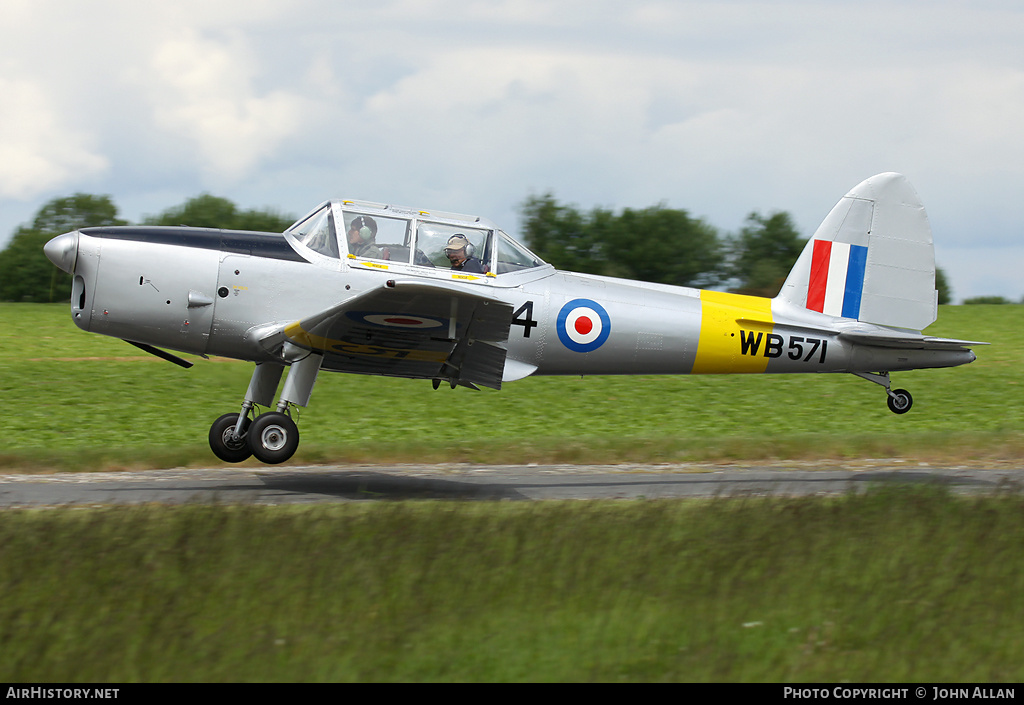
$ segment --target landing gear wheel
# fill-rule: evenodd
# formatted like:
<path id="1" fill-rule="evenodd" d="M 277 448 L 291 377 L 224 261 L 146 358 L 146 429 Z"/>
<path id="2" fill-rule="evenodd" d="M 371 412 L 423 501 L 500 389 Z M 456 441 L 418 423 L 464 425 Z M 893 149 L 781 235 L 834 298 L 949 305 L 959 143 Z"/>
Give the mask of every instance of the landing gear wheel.
<path id="1" fill-rule="evenodd" d="M 913 401 L 911 394 L 905 389 L 895 389 L 887 399 L 887 403 L 890 410 L 894 413 L 899 414 L 903 414 L 909 411 L 912 407 Z"/>
<path id="2" fill-rule="evenodd" d="M 288 415 L 278 412 L 268 412 L 259 416 L 252 423 L 247 434 L 248 446 L 254 456 L 261 461 L 268 464 L 276 464 L 284 462 L 291 458 L 299 445 L 299 433 L 296 425 Z"/>
<path id="3" fill-rule="evenodd" d="M 225 462 L 236 463 L 244 461 L 252 455 L 246 440 L 246 433 L 251 421 L 247 416 L 244 420 L 242 427 L 242 437 L 234 439 L 234 430 L 238 420 L 239 414 L 235 413 L 229 413 L 220 417 L 212 424 L 209 434 L 209 442 L 211 449 L 216 456 Z"/>

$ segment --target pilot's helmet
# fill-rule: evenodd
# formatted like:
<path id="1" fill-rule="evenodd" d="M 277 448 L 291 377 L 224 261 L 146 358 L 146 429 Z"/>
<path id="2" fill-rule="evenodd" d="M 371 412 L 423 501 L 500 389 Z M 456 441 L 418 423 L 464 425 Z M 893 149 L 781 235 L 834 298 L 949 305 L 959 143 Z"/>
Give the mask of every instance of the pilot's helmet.
<path id="1" fill-rule="evenodd" d="M 373 240 L 377 232 L 377 225 L 374 219 L 368 216 L 358 216 L 351 221 L 349 227 L 349 231 L 354 230 L 358 232 L 362 241 L 367 242 Z"/>
<path id="2" fill-rule="evenodd" d="M 445 249 L 447 250 L 456 251 L 464 249 L 470 246 L 471 244 L 468 239 L 462 234 L 456 234 L 449 238 Z M 471 251 L 467 249 L 467 254 L 471 254 Z"/>

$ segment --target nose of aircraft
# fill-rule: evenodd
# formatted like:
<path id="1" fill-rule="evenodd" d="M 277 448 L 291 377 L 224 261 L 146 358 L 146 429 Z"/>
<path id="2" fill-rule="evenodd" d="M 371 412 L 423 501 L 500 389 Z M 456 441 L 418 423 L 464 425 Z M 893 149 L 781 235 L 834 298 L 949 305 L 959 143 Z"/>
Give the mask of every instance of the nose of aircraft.
<path id="1" fill-rule="evenodd" d="M 44 253 L 51 262 L 60 269 L 69 273 L 73 272 L 77 257 L 79 234 L 77 230 L 54 237 L 44 245 Z"/>

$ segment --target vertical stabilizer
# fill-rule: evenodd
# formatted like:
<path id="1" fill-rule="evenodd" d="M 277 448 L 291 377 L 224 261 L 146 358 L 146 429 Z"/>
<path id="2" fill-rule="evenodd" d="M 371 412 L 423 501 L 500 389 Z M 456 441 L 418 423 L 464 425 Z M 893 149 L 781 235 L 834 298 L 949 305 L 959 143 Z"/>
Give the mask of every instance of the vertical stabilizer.
<path id="1" fill-rule="evenodd" d="M 904 176 L 894 173 L 883 173 L 865 180 L 850 191 L 829 213 L 806 246 L 789 275 L 778 297 L 790 304 L 831 315 L 882 325 L 921 330 L 936 320 L 937 300 L 933 243 L 926 213 L 916 193 Z"/>

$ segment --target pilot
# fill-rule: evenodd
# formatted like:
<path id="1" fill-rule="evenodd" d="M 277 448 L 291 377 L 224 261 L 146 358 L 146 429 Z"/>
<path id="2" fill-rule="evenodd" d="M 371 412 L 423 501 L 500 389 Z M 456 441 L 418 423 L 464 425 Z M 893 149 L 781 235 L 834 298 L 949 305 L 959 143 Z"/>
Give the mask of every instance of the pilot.
<path id="1" fill-rule="evenodd" d="M 347 236 L 350 253 L 358 257 L 381 258 L 381 251 L 374 241 L 377 231 L 377 225 L 373 218 L 366 216 L 357 216 L 350 222 Z"/>
<path id="2" fill-rule="evenodd" d="M 470 241 L 462 234 L 455 234 L 449 239 L 445 249 L 445 253 L 452 265 L 452 269 L 469 273 L 475 273 L 484 274 L 485 270 L 481 261 L 477 258 L 469 254 Z"/>

